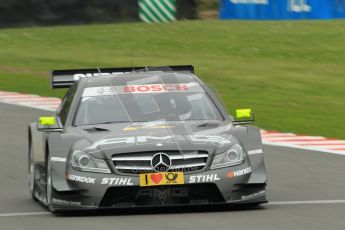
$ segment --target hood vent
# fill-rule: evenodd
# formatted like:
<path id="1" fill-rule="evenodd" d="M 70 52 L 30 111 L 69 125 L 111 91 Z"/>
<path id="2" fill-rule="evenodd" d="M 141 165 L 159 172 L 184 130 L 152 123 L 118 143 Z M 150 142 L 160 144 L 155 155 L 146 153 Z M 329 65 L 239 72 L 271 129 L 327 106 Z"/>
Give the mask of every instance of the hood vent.
<path id="1" fill-rule="evenodd" d="M 200 128 L 215 128 L 219 127 L 219 123 L 206 123 L 208 122 L 201 124 L 196 127 Z"/>
<path id="2" fill-rule="evenodd" d="M 110 130 L 104 128 L 94 127 L 93 128 L 83 129 L 89 133 L 104 132 L 109 132 Z"/>

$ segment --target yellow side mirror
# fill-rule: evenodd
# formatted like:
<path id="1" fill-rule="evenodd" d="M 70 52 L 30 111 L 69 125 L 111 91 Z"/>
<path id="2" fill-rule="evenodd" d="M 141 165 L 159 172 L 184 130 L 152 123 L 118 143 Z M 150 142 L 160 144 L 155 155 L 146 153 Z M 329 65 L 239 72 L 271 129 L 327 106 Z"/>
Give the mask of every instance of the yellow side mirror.
<path id="1" fill-rule="evenodd" d="M 46 126 L 54 125 L 56 124 L 56 120 L 54 116 L 51 116 L 47 117 L 39 117 L 38 122 L 41 125 L 48 125 Z"/>
<path id="2" fill-rule="evenodd" d="M 43 117 L 39 117 L 37 123 L 37 129 L 38 131 L 47 132 L 58 132 L 62 131 L 63 128 L 59 121 L 58 121 L 56 117 L 52 116 L 41 116 Z"/>
<path id="3" fill-rule="evenodd" d="M 252 116 L 252 110 L 250 109 L 237 109 L 236 112 L 236 118 L 251 118 Z"/>
<path id="4" fill-rule="evenodd" d="M 233 122 L 234 125 L 238 125 L 245 124 L 253 123 L 254 121 L 254 114 L 251 109 L 237 109 L 236 112 L 235 116 L 235 120 Z"/>

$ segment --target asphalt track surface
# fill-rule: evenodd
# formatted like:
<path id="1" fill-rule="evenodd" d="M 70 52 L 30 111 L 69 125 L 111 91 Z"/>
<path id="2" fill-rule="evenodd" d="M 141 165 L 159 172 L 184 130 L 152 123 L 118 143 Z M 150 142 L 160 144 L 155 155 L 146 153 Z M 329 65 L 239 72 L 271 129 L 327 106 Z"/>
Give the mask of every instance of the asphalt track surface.
<path id="1" fill-rule="evenodd" d="M 205 229 L 263 230 L 323 229 L 345 229 L 345 156 L 280 147 L 265 146 L 264 150 L 269 179 L 267 194 L 270 204 L 264 205 L 256 209 L 238 209 L 223 207 L 210 208 L 206 207 L 197 207 L 190 209 L 183 208 L 175 209 L 156 209 L 122 210 L 97 214 L 75 214 L 71 216 L 58 216 L 48 213 L 46 209 L 36 202 L 32 201 L 28 193 L 27 184 L 27 125 L 41 115 L 49 114 L 49 112 L 10 105 L 0 103 L 0 230 L 74 229 L 93 229 L 136 229 L 145 230 L 196 229 L 200 230 Z"/>

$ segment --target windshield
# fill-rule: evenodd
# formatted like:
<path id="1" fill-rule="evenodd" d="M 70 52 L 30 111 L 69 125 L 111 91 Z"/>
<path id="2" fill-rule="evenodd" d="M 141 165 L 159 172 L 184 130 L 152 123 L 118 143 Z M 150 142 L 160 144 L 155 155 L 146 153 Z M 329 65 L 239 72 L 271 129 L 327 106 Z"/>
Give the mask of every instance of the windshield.
<path id="1" fill-rule="evenodd" d="M 219 111 L 211 99 L 197 83 L 191 83 L 189 84 L 178 84 L 162 85 L 158 84 L 148 85 L 143 85 L 107 87 L 100 87 L 86 88 L 81 99 L 74 122 L 75 126 L 84 125 L 88 125 L 106 123 L 131 122 L 171 121 L 206 120 L 223 120 Z"/>

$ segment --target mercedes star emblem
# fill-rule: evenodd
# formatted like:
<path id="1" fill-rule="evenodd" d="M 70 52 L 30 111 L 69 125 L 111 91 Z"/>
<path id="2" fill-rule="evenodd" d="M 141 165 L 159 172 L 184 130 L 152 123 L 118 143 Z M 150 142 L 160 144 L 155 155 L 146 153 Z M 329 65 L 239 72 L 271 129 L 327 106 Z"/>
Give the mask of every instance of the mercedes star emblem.
<path id="1" fill-rule="evenodd" d="M 172 164 L 170 157 L 165 153 L 161 152 L 154 154 L 151 160 L 151 165 L 152 169 L 156 172 L 165 172 L 169 170 L 171 166 L 171 162 Z"/>

